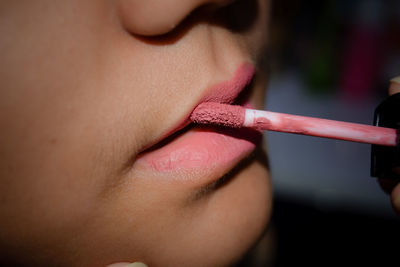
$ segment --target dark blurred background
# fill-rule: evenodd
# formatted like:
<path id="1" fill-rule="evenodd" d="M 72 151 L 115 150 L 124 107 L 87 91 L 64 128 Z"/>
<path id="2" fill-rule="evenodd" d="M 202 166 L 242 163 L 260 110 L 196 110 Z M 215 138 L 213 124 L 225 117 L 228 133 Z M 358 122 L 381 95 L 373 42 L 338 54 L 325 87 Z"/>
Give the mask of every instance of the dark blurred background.
<path id="1" fill-rule="evenodd" d="M 400 74 L 400 0 L 273 0 L 270 38 L 271 50 L 271 76 L 266 103 L 267 109 L 273 111 L 345 121 L 372 124 L 374 108 L 386 97 L 390 78 Z M 395 241 L 400 241 L 400 221 L 391 208 L 389 196 L 383 192 L 375 178 L 370 177 L 370 145 L 288 134 L 267 132 L 267 144 L 271 166 L 275 198 L 271 229 L 276 242 L 274 266 L 290 266 L 294 264 L 303 264 L 307 266 L 346 265 L 370 265 L 376 262 L 378 266 L 400 266 L 400 248 Z"/>

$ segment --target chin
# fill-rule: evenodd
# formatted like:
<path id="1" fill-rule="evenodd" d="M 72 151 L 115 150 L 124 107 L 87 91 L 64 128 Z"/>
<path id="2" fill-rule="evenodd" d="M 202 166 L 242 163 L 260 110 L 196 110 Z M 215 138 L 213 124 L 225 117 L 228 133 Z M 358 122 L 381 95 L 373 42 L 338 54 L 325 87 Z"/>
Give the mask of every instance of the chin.
<path id="1" fill-rule="evenodd" d="M 148 261 L 143 261 L 150 266 L 229 266 L 241 260 L 251 248 L 255 246 L 264 233 L 270 219 L 271 207 L 271 189 L 268 171 L 264 164 L 254 158 L 239 169 L 232 172 L 226 181 L 218 185 L 215 190 L 199 200 L 197 211 L 198 215 L 189 227 L 177 233 L 175 238 L 162 248 L 159 254 L 149 255 Z"/>

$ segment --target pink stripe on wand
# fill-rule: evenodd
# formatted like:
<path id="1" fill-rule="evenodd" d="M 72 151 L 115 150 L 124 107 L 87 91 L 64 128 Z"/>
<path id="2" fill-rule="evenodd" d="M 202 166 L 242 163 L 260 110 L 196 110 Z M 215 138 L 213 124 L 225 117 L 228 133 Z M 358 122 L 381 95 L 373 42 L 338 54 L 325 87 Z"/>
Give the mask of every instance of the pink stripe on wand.
<path id="1" fill-rule="evenodd" d="M 387 146 L 397 146 L 397 129 L 379 127 L 361 124 L 338 121 L 316 118 L 286 114 L 260 110 L 248 109 L 238 106 L 214 103 L 201 103 L 191 114 L 191 120 L 196 123 L 205 124 L 212 124 L 235 128 L 246 127 L 274 131 L 291 133 L 321 137 L 373 144 Z"/>

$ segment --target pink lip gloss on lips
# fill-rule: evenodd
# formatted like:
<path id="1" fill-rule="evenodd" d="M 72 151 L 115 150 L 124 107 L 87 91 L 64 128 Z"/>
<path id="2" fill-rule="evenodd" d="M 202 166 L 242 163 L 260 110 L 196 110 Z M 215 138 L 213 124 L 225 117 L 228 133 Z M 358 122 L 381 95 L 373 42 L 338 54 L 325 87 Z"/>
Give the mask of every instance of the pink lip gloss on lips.
<path id="1" fill-rule="evenodd" d="M 259 131 L 244 129 L 239 131 L 225 128 L 207 127 L 198 127 L 192 128 L 186 128 L 182 130 L 182 133 L 168 143 L 158 147 L 157 149 L 146 151 L 138 156 L 136 164 L 144 168 L 149 167 L 153 170 L 164 173 L 179 172 L 184 172 L 196 170 L 212 173 L 219 173 L 214 177 L 218 177 L 225 173 L 248 155 L 255 149 L 256 145 L 261 139 L 261 135 Z M 238 96 L 251 81 L 254 74 L 254 66 L 248 63 L 243 63 L 235 72 L 231 79 L 217 83 L 206 89 L 204 95 L 200 101 L 202 103 L 208 102 L 231 103 L 235 101 Z M 169 135 L 182 127 L 178 126 L 168 132 Z M 188 113 L 187 121 L 182 124 L 185 125 L 190 122 Z M 162 139 L 168 135 L 164 134 Z"/>
<path id="2" fill-rule="evenodd" d="M 193 129 L 185 133 L 172 142 L 157 150 L 147 153 L 140 159 L 143 160 L 156 171 L 165 172 L 194 169 L 213 168 L 217 166 L 222 167 L 229 165 L 237 161 L 253 151 L 259 138 L 259 134 L 242 132 L 235 134 L 231 134 L 232 131 L 228 129 L 216 129 L 200 128 L 198 129 Z"/>

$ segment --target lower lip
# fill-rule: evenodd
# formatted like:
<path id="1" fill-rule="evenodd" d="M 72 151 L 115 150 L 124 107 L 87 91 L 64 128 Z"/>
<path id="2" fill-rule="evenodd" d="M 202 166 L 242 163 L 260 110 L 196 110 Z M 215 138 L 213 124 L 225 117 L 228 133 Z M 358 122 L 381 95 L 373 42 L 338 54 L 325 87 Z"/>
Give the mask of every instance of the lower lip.
<path id="1" fill-rule="evenodd" d="M 158 149 L 146 152 L 137 158 L 136 164 L 144 165 L 158 172 L 166 173 L 180 171 L 187 171 L 211 169 L 218 169 L 222 172 L 226 172 L 249 154 L 255 149 L 256 145 L 261 139 L 261 133 L 248 129 L 243 129 L 237 130 L 201 127 L 193 128 L 179 136 L 174 140 Z"/>

